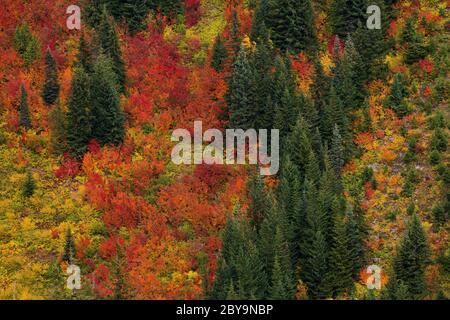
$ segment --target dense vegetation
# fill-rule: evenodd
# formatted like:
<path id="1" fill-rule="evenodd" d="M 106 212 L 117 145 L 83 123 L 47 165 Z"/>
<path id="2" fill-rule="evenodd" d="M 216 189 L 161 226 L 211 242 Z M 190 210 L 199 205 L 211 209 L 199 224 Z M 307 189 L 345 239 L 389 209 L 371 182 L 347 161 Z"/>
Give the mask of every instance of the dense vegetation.
<path id="1" fill-rule="evenodd" d="M 0 12 L 0 272 L 0 299 L 448 299 L 450 295 L 450 251 L 448 244 L 450 197 L 449 142 L 449 73 L 448 4 L 442 0 L 319 0 L 153 0 L 147 1 L 81 0 L 82 30 L 68 30 L 65 11 L 70 0 L 32 1 L 7 0 Z M 171 132 L 177 128 L 192 128 L 194 120 L 203 120 L 203 128 L 280 129 L 281 167 L 277 176 L 263 177 L 253 165 L 207 165 L 177 166 L 171 162 Z M 81 267 L 82 290 L 66 290 L 67 268 L 71 263 Z M 367 30 L 367 5 L 376 3 L 381 9 L 381 29 Z M 367 288 L 367 268 L 374 264 L 381 267 L 381 290 Z"/>

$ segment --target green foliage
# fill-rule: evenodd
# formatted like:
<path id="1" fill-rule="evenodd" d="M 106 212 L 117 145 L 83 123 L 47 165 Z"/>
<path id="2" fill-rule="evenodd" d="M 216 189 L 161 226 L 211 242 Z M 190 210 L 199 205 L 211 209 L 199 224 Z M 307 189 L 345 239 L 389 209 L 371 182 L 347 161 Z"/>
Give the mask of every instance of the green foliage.
<path id="1" fill-rule="evenodd" d="M 33 195 L 36 188 L 36 185 L 32 175 L 31 171 L 27 171 L 26 179 L 23 185 L 22 189 L 22 193 L 23 197 L 28 198 L 29 198 Z"/>
<path id="2" fill-rule="evenodd" d="M 20 88 L 20 101 L 19 110 L 20 122 L 20 126 L 26 129 L 30 129 L 31 127 L 31 119 L 29 111 L 28 103 L 27 98 L 27 93 L 23 84 L 22 84 Z"/>
<path id="3" fill-rule="evenodd" d="M 84 154 L 91 136 L 91 126 L 90 103 L 90 89 L 89 91 L 90 82 L 89 78 L 83 68 L 76 68 L 75 67 L 71 85 L 71 91 L 69 97 L 67 119 L 67 140 L 68 146 L 73 156 L 80 157 Z"/>
<path id="4" fill-rule="evenodd" d="M 424 276 L 426 266 L 428 265 L 430 257 L 430 250 L 427 242 L 427 238 L 417 214 L 414 214 L 402 239 L 396 256 L 393 263 L 393 269 L 394 275 L 390 281 L 392 283 L 389 288 L 392 296 L 392 290 L 400 284 L 403 283 L 407 289 L 402 289 L 402 295 L 412 299 L 418 299 L 422 298 L 426 292 L 426 288 Z M 393 295 L 395 299 L 398 292 Z"/>
<path id="5" fill-rule="evenodd" d="M 16 50 L 21 56 L 24 60 L 26 66 L 30 66 L 35 60 L 39 59 L 40 55 L 41 47 L 39 39 L 32 34 L 27 24 L 22 24 L 17 26 L 14 37 L 14 46 Z"/>
<path id="6" fill-rule="evenodd" d="M 42 92 L 42 97 L 46 105 L 51 105 L 55 102 L 59 95 L 59 90 L 60 88 L 58 79 L 57 68 L 56 63 L 51 53 L 49 47 L 46 52 L 45 61 L 45 79 L 44 86 Z"/>
<path id="7" fill-rule="evenodd" d="M 269 1 L 267 16 L 266 15 L 265 24 L 271 31 L 271 36 L 273 41 L 278 48 L 283 51 L 288 50 L 295 53 L 305 50 L 309 52 L 315 52 L 317 45 L 317 41 L 314 20 L 314 15 L 310 0 L 281 0 L 277 1 Z"/>
<path id="8" fill-rule="evenodd" d="M 66 233 L 65 242 L 63 256 L 62 255 L 62 260 L 67 262 L 71 265 L 74 261 L 74 260 L 76 253 L 75 245 L 74 241 L 70 227 L 68 227 Z"/>
<path id="9" fill-rule="evenodd" d="M 392 86 L 390 92 L 385 101 L 386 106 L 391 107 L 400 118 L 410 113 L 409 108 L 404 99 L 408 96 L 408 90 L 406 85 L 406 81 L 404 75 L 399 73 L 394 76 L 394 81 Z"/>
<path id="10" fill-rule="evenodd" d="M 365 0 L 335 0 L 332 5 L 330 15 L 330 22 L 333 33 L 341 37 L 345 37 L 353 32 L 357 27 L 359 22 L 364 23 L 365 12 L 367 7 Z"/>
<path id="11" fill-rule="evenodd" d="M 436 128 L 434 132 L 431 139 L 430 144 L 430 149 L 434 151 L 435 150 L 440 152 L 444 152 L 447 150 L 448 140 L 448 136 L 445 131 L 439 128 Z"/>
<path id="12" fill-rule="evenodd" d="M 50 143 L 51 144 L 52 152 L 60 155 L 64 153 L 66 149 L 66 122 L 65 115 L 61 108 L 61 106 L 58 101 L 54 108 L 49 114 Z"/>
<path id="13" fill-rule="evenodd" d="M 219 72 L 223 71 L 223 65 L 228 56 L 226 47 L 225 46 L 222 40 L 220 35 L 219 34 L 216 38 L 213 49 L 211 64 L 211 65 L 215 70 Z"/>
<path id="14" fill-rule="evenodd" d="M 115 84 L 115 75 L 113 71 L 111 60 L 105 56 L 101 55 L 97 60 L 94 66 L 94 72 L 91 81 L 91 136 L 98 141 L 101 145 L 110 144 L 116 145 L 122 142 L 125 134 L 125 130 L 124 126 L 125 118 L 124 114 L 120 106 L 118 94 Z"/>
<path id="15" fill-rule="evenodd" d="M 115 26 L 113 20 L 109 16 L 105 8 L 102 13 L 100 24 L 98 29 L 99 31 L 99 35 L 98 37 L 100 46 L 103 54 L 110 58 L 112 63 L 112 70 L 115 75 L 115 81 L 117 85 L 117 89 L 119 93 L 124 93 L 125 91 L 126 74 L 125 69 L 125 64 L 122 57 L 119 40 Z"/>

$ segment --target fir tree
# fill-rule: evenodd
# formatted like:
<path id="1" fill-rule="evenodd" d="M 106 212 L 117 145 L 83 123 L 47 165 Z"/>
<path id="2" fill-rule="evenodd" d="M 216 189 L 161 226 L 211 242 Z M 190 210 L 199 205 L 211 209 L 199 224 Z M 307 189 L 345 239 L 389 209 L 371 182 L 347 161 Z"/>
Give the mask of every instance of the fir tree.
<path id="1" fill-rule="evenodd" d="M 101 145 L 110 144 L 116 145 L 122 142 L 125 134 L 124 124 L 125 120 L 124 114 L 120 106 L 118 94 L 115 85 L 115 79 L 110 60 L 106 57 L 102 55 L 98 58 L 94 68 L 94 72 L 92 76 L 91 96 L 92 110 L 92 120 L 91 124 L 92 132 L 92 138 L 95 138 Z"/>
<path id="2" fill-rule="evenodd" d="M 409 113 L 409 109 L 404 100 L 407 96 L 408 92 L 403 74 L 399 73 L 394 76 L 394 81 L 389 94 L 385 101 L 386 105 L 394 110 L 398 116 L 402 117 Z"/>
<path id="3" fill-rule="evenodd" d="M 57 68 L 56 63 L 51 53 L 49 47 L 46 52 L 45 61 L 45 80 L 42 92 L 42 97 L 46 105 L 51 105 L 55 102 L 58 97 L 60 88 L 58 80 Z"/>
<path id="4" fill-rule="evenodd" d="M 65 241 L 64 251 L 63 255 L 62 260 L 67 262 L 71 265 L 74 261 L 74 259 L 76 252 L 75 245 L 74 241 L 70 227 L 67 228 L 67 229 Z"/>
<path id="5" fill-rule="evenodd" d="M 36 187 L 36 185 L 32 175 L 31 171 L 27 171 L 26 179 L 23 185 L 22 191 L 22 195 L 27 198 L 30 198 L 34 193 L 34 191 Z"/>
<path id="6" fill-rule="evenodd" d="M 50 143 L 53 153 L 58 155 L 63 154 L 66 149 L 66 122 L 65 115 L 61 108 L 59 100 L 53 110 L 49 114 Z"/>
<path id="7" fill-rule="evenodd" d="M 85 71 L 89 74 L 91 74 L 93 70 L 93 60 L 92 53 L 90 47 L 85 38 L 84 33 L 81 33 L 78 50 L 77 59 L 77 63 L 83 67 Z"/>
<path id="8" fill-rule="evenodd" d="M 303 50 L 314 52 L 317 47 L 317 41 L 314 20 L 314 14 L 310 0 L 280 0 L 269 2 L 269 12 L 266 21 L 266 25 L 272 32 L 272 39 L 277 47 L 283 51 L 288 50 L 297 53 Z"/>
<path id="9" fill-rule="evenodd" d="M 357 205 L 347 216 L 348 220 L 346 226 L 346 235 L 348 240 L 348 244 L 350 251 L 350 264 L 352 268 L 352 276 L 354 281 L 358 280 L 360 272 L 364 265 L 365 261 L 365 241 L 367 232 L 363 214 L 362 209 Z"/>
<path id="10" fill-rule="evenodd" d="M 212 55 L 211 66 L 218 72 L 224 71 L 223 70 L 223 65 L 227 58 L 228 54 L 227 55 L 227 50 L 224 44 L 220 35 L 219 34 L 216 38 L 213 49 Z"/>
<path id="11" fill-rule="evenodd" d="M 335 126 L 333 130 L 333 135 L 331 143 L 331 153 L 330 151 L 331 160 L 334 170 L 336 177 L 340 177 L 342 169 L 345 163 L 345 151 L 341 135 L 340 136 L 339 128 L 337 124 L 335 124 Z"/>
<path id="12" fill-rule="evenodd" d="M 245 48 L 241 46 L 233 67 L 233 73 L 229 85 L 229 89 L 227 93 L 227 103 L 230 114 L 230 127 L 246 129 L 249 128 L 253 128 L 252 123 L 257 116 L 256 107 L 254 103 L 256 88 L 253 79 L 253 70 L 251 65 Z"/>
<path id="13" fill-rule="evenodd" d="M 90 84 L 90 80 L 83 68 L 76 67 L 73 75 L 68 103 L 67 124 L 67 143 L 72 155 L 76 157 L 81 157 L 85 152 L 91 136 L 90 100 L 90 93 L 89 88 Z"/>
<path id="14" fill-rule="evenodd" d="M 330 14 L 330 21 L 333 33 L 341 37 L 345 37 L 353 32 L 357 27 L 359 22 L 364 22 L 365 13 L 367 6 L 365 0 L 337 0 L 333 2 Z"/>
<path id="15" fill-rule="evenodd" d="M 336 298 L 344 293 L 349 293 L 353 283 L 351 257 L 347 235 L 345 225 L 342 220 L 342 216 L 334 216 L 334 226 L 332 236 L 333 240 L 331 245 L 330 258 L 330 271 L 329 276 L 331 277 L 330 281 L 332 288 L 332 293 Z"/>
<path id="16" fill-rule="evenodd" d="M 19 113 L 20 119 L 19 124 L 20 122 L 20 126 L 26 129 L 30 129 L 31 127 L 31 121 L 28 104 L 27 97 L 27 93 L 23 84 L 21 84 L 20 89 L 21 96 L 20 97 Z"/>
<path id="17" fill-rule="evenodd" d="M 400 283 L 404 283 L 407 287 L 409 297 L 413 299 L 422 299 L 426 292 L 425 275 L 425 269 L 430 260 L 430 250 L 427 241 L 427 237 L 422 227 L 421 223 L 417 214 L 414 214 L 403 238 L 401 241 L 396 257 L 394 258 L 393 267 L 394 277 L 392 281 L 397 281 L 397 285 Z"/>
<path id="18" fill-rule="evenodd" d="M 263 177 L 259 174 L 255 174 L 249 183 L 248 189 L 251 202 L 249 209 L 249 216 L 250 214 L 252 224 L 258 228 L 266 215 L 270 210 L 270 201 L 266 194 Z"/>
<path id="19" fill-rule="evenodd" d="M 99 27 L 99 41 L 103 54 L 107 55 L 111 59 L 112 63 L 112 69 L 115 74 L 115 80 L 117 84 L 117 88 L 120 93 L 125 93 L 125 83 L 126 77 L 125 68 L 125 64 L 122 57 L 119 40 L 114 24 L 112 20 L 109 16 L 105 8 L 103 9 L 101 21 Z"/>

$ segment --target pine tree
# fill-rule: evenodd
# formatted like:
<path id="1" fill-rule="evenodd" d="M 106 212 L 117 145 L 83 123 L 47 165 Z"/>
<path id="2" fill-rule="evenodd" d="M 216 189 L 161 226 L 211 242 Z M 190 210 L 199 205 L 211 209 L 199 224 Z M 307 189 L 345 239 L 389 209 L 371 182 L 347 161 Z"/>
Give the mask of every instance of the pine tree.
<path id="1" fill-rule="evenodd" d="M 59 90 L 60 88 L 58 80 L 57 68 L 56 63 L 51 52 L 49 48 L 47 48 L 45 59 L 45 80 L 42 92 L 42 97 L 46 105 L 52 105 L 57 99 L 59 95 Z"/>
<path id="2" fill-rule="evenodd" d="M 266 43 L 269 37 L 269 33 L 267 29 L 266 22 L 267 17 L 269 8 L 269 0 L 261 0 L 258 5 L 253 16 L 251 33 L 250 34 L 250 38 L 255 42 L 260 43 Z"/>
<path id="3" fill-rule="evenodd" d="M 117 84 L 117 88 L 120 93 L 124 93 L 125 91 L 126 74 L 125 71 L 125 64 L 123 60 L 118 36 L 115 27 L 114 23 L 108 14 L 104 7 L 101 20 L 99 27 L 99 41 L 103 54 L 107 55 L 112 61 L 112 69 L 115 74 L 115 80 Z"/>
<path id="4" fill-rule="evenodd" d="M 281 0 L 269 2 L 269 12 L 266 19 L 266 25 L 272 32 L 272 39 L 277 47 L 283 51 L 288 50 L 295 53 L 305 50 L 309 52 L 314 52 L 317 48 L 317 40 L 314 21 L 314 14 L 310 0 Z"/>
<path id="5" fill-rule="evenodd" d="M 123 16 L 128 25 L 129 30 L 132 35 L 139 31 L 144 30 L 146 26 L 144 22 L 147 15 L 150 9 L 147 0 L 129 0 L 123 2 Z"/>
<path id="6" fill-rule="evenodd" d="M 90 84 L 90 80 L 83 68 L 76 67 L 73 75 L 68 103 L 67 124 L 67 143 L 72 155 L 76 157 L 81 157 L 84 153 L 90 140 L 91 134 L 90 100 L 90 93 L 89 88 Z"/>
<path id="7" fill-rule="evenodd" d="M 227 58 L 228 57 L 227 50 L 224 44 L 220 35 L 219 34 L 216 38 L 213 49 L 212 55 L 211 66 L 218 72 L 224 71 L 223 70 L 223 65 Z"/>
<path id="8" fill-rule="evenodd" d="M 34 193 L 34 191 L 36 187 L 36 185 L 31 172 L 32 171 L 28 171 L 26 177 L 26 179 L 23 185 L 22 191 L 22 195 L 27 198 L 30 198 Z"/>
<path id="9" fill-rule="evenodd" d="M 333 2 L 330 14 L 330 21 L 333 32 L 335 35 L 339 35 L 341 37 L 345 37 L 353 32 L 357 27 L 359 22 L 364 22 L 365 13 L 367 6 L 365 0 L 337 0 Z"/>
<path id="10" fill-rule="evenodd" d="M 66 122 L 65 115 L 61 108 L 59 100 L 53 110 L 49 114 L 50 143 L 52 150 L 54 154 L 60 155 L 64 153 L 66 149 Z"/>
<path id="11" fill-rule="evenodd" d="M 367 233 L 366 226 L 362 210 L 358 205 L 347 216 L 348 220 L 346 226 L 346 234 L 350 251 L 350 264 L 352 267 L 352 276 L 354 281 L 358 280 L 360 272 L 364 265 L 365 261 L 365 241 Z"/>
<path id="12" fill-rule="evenodd" d="M 116 145 L 122 142 L 125 134 L 125 130 L 124 126 L 125 118 L 124 114 L 120 106 L 118 94 L 115 85 L 115 78 L 112 69 L 112 62 L 106 57 L 102 55 L 98 58 L 94 68 L 94 72 L 92 76 L 91 95 L 91 118 L 92 138 L 96 139 L 101 145 L 111 144 Z"/>
<path id="13" fill-rule="evenodd" d="M 235 55 L 241 50 L 241 26 L 238 15 L 236 11 L 237 10 L 233 10 L 232 15 L 231 27 L 230 33 L 231 31 L 231 46 L 232 50 Z"/>
<path id="14" fill-rule="evenodd" d="M 404 236 L 401 241 L 396 257 L 394 259 L 393 266 L 394 278 L 392 281 L 396 280 L 397 284 L 402 283 L 407 286 L 409 298 L 418 299 L 423 298 L 426 292 L 426 286 L 424 277 L 425 273 L 425 269 L 430 260 L 430 250 L 427 241 L 427 237 L 425 232 L 422 227 L 419 217 L 415 214 L 414 214 Z"/>
<path id="15" fill-rule="evenodd" d="M 23 84 L 21 84 L 20 89 L 21 94 L 20 99 L 19 113 L 20 119 L 19 124 L 20 122 L 20 126 L 26 129 L 30 129 L 31 127 L 31 121 L 28 104 L 27 97 L 27 93 Z"/>
<path id="16" fill-rule="evenodd" d="M 74 261 L 74 259 L 76 252 L 75 245 L 74 241 L 70 227 L 67 228 L 67 229 L 65 241 L 64 251 L 63 255 L 62 260 L 67 262 L 71 265 Z"/>

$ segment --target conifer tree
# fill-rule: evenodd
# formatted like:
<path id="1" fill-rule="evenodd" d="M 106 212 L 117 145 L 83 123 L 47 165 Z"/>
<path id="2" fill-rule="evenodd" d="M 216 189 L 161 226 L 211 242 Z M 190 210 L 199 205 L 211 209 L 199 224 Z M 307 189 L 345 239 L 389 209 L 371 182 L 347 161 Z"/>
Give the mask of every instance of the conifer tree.
<path id="1" fill-rule="evenodd" d="M 405 99 L 408 94 L 408 90 L 406 86 L 404 75 L 399 73 L 394 76 L 394 81 L 389 94 L 385 101 L 386 105 L 394 110 L 398 116 L 403 117 L 409 113 L 409 109 L 407 103 L 406 105 Z"/>
<path id="2" fill-rule="evenodd" d="M 340 177 L 342 169 L 345 163 L 345 151 L 341 135 L 340 136 L 339 128 L 337 124 L 335 124 L 333 131 L 333 135 L 331 143 L 331 153 L 330 151 L 331 160 L 335 173 L 336 177 Z"/>
<path id="3" fill-rule="evenodd" d="M 125 134 L 125 130 L 124 126 L 125 118 L 124 114 L 120 106 L 118 94 L 115 85 L 115 77 L 112 71 L 112 65 L 110 59 L 102 55 L 98 58 L 94 68 L 94 72 L 92 76 L 91 97 L 91 126 L 92 138 L 96 139 L 101 145 L 110 144 L 117 145 L 122 142 Z"/>
<path id="4" fill-rule="evenodd" d="M 212 55 L 211 66 L 218 72 L 224 71 L 223 70 L 223 65 L 226 60 L 228 56 L 227 50 L 220 35 L 219 34 L 216 38 L 213 49 Z"/>
<path id="5" fill-rule="evenodd" d="M 364 265 L 365 261 L 365 248 L 366 230 L 366 226 L 362 210 L 358 205 L 347 215 L 346 234 L 347 238 L 350 252 L 350 264 L 352 268 L 352 275 L 354 282 L 359 278 L 359 274 Z"/>
<path id="6" fill-rule="evenodd" d="M 118 36 L 115 27 L 114 23 L 107 12 L 105 7 L 103 10 L 99 27 L 99 42 L 103 53 L 111 59 L 112 63 L 112 69 L 115 75 L 115 80 L 117 84 L 117 88 L 120 93 L 125 93 L 125 80 L 126 82 L 125 64 L 123 60 Z"/>
<path id="7" fill-rule="evenodd" d="M 254 79 L 252 67 L 250 63 L 248 55 L 244 46 L 241 46 L 233 67 L 233 72 L 229 84 L 229 89 L 227 95 L 227 103 L 230 114 L 230 127 L 246 129 L 253 128 L 252 124 L 257 116 L 255 112 L 256 105 L 254 104 L 256 88 L 253 79 Z"/>
<path id="8" fill-rule="evenodd" d="M 295 53 L 305 50 L 309 52 L 315 52 L 317 45 L 317 41 L 314 20 L 314 14 L 310 0 L 281 0 L 269 2 L 269 12 L 266 20 L 266 24 L 272 31 L 272 39 L 277 47 L 283 51 L 288 50 Z"/>
<path id="9" fill-rule="evenodd" d="M 20 119 L 20 126 L 26 129 L 30 129 L 31 127 L 31 121 L 28 104 L 27 97 L 27 93 L 23 84 L 21 84 L 20 89 L 21 96 L 20 97 L 19 113 Z"/>
<path id="10" fill-rule="evenodd" d="M 251 218 L 251 223 L 258 229 L 264 218 L 270 210 L 270 200 L 267 195 L 265 190 L 264 181 L 261 175 L 255 174 L 251 179 L 248 186 L 249 194 L 251 201 L 249 209 L 249 214 Z"/>
<path id="11" fill-rule="evenodd" d="M 72 233 L 70 227 L 68 227 L 66 233 L 65 243 L 63 256 L 62 260 L 67 262 L 71 265 L 73 263 L 76 252 L 74 240 L 72 236 Z"/>
<path id="12" fill-rule="evenodd" d="M 34 191 L 36 187 L 36 185 L 32 175 L 31 171 L 27 171 L 26 179 L 23 185 L 22 191 L 22 195 L 27 198 L 30 198 L 34 193 Z"/>
<path id="13" fill-rule="evenodd" d="M 91 49 L 88 43 L 85 38 L 84 33 L 81 33 L 78 50 L 77 59 L 77 63 L 83 67 L 85 72 L 89 74 L 91 74 L 93 70 L 93 59 Z"/>
<path id="14" fill-rule="evenodd" d="M 345 225 L 342 220 L 342 216 L 334 216 L 334 224 L 330 254 L 330 271 L 329 276 L 331 277 L 330 281 L 332 288 L 332 294 L 336 297 L 344 293 L 349 293 L 353 284 L 351 258 L 349 247 L 348 237 Z"/>
<path id="15" fill-rule="evenodd" d="M 66 122 L 65 115 L 62 109 L 59 100 L 53 110 L 49 114 L 49 119 L 50 139 L 51 147 L 53 153 L 58 155 L 63 154 L 66 149 Z"/>
<path id="16" fill-rule="evenodd" d="M 56 63 L 51 53 L 49 48 L 47 48 L 45 59 L 45 80 L 42 92 L 42 97 L 46 105 L 51 105 L 55 102 L 59 95 L 59 90 L 60 88 L 58 79 L 57 68 Z"/>
<path id="17" fill-rule="evenodd" d="M 90 80 L 83 68 L 76 67 L 73 75 L 68 103 L 67 124 L 67 143 L 72 155 L 76 157 L 81 157 L 84 153 L 90 140 L 91 134 L 90 96 L 90 92 L 89 88 L 90 84 Z"/>
<path id="18" fill-rule="evenodd" d="M 339 35 L 341 37 L 345 37 L 350 34 L 357 28 L 358 22 L 362 22 L 365 23 L 364 19 L 367 6 L 365 0 L 335 0 L 332 5 L 330 15 L 330 21 L 333 32 L 335 35 Z"/>
<path id="19" fill-rule="evenodd" d="M 396 283 L 392 283 L 393 287 L 397 286 L 402 282 L 407 288 L 409 297 L 413 299 L 418 299 L 422 298 L 426 292 L 425 275 L 425 269 L 430 261 L 430 250 L 427 241 L 427 236 L 416 213 L 413 215 L 404 236 L 401 241 L 396 257 L 394 259 L 393 266 L 394 278 L 390 281 L 396 281 Z"/>

